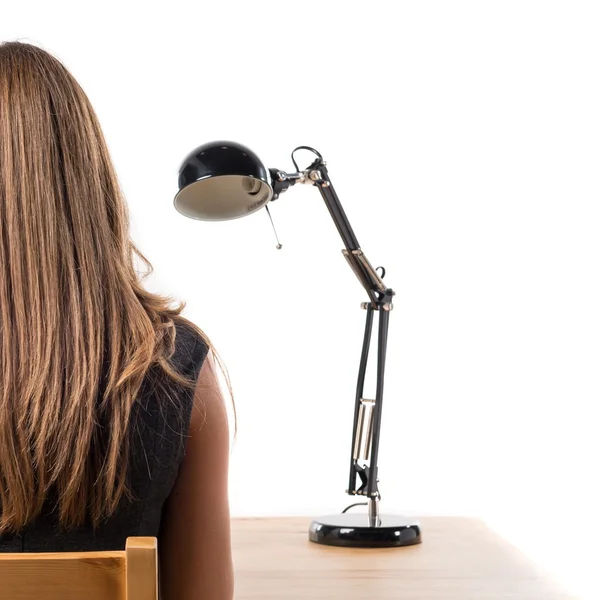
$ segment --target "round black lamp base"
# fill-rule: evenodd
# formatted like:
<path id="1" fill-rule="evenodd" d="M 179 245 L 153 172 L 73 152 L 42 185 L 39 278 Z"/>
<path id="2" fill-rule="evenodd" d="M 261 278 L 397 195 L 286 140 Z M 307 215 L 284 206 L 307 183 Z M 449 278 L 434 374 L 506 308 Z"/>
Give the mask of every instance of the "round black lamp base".
<path id="1" fill-rule="evenodd" d="M 380 526 L 370 526 L 368 514 L 358 514 L 342 513 L 344 514 L 330 515 L 315 520 L 310 524 L 309 537 L 310 541 L 321 544 L 335 546 L 372 548 L 391 547 L 399 547 L 417 544 L 421 542 L 421 529 L 418 521 L 395 515 L 380 515 L 379 520 Z"/>

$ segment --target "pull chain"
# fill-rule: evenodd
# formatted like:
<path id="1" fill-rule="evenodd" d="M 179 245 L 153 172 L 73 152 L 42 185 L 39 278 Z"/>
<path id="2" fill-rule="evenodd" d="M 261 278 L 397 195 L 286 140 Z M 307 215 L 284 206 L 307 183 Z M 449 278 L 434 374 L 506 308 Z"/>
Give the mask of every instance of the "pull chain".
<path id="1" fill-rule="evenodd" d="M 277 245 L 276 247 L 278 250 L 282 248 L 282 246 L 280 242 L 279 241 L 277 233 L 274 224 L 268 205 L 265 205 L 273 230 L 277 241 Z"/>

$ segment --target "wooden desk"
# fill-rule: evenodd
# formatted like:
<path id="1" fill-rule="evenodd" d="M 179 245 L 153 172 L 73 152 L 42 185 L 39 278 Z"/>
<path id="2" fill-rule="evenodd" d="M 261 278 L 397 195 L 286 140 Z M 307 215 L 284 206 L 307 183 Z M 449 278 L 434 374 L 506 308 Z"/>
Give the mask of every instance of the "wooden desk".
<path id="1" fill-rule="evenodd" d="M 307 534 L 310 518 L 237 519 L 233 521 L 233 541 L 236 576 L 236 600 L 307 600 L 363 600 L 573 600 L 517 550 L 475 518 L 422 518 L 423 543 L 416 546 L 387 549 L 350 549 L 321 546 L 308 541 Z"/>

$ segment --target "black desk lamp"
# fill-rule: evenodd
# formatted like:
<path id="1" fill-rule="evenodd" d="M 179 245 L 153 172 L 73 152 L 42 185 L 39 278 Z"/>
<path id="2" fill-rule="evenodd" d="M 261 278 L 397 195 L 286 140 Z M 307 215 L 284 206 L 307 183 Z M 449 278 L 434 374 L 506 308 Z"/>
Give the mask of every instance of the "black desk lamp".
<path id="1" fill-rule="evenodd" d="M 275 169 L 267 169 L 251 150 L 238 143 L 219 141 L 199 146 L 184 159 L 179 172 L 179 190 L 174 201 L 176 209 L 186 217 L 208 221 L 218 221 L 238 218 L 258 211 L 292 186 L 299 183 L 313 185 L 318 188 L 345 245 L 343 254 L 368 294 L 369 300 L 361 305 L 366 311 L 366 325 L 359 370 L 355 406 L 348 490 L 348 495 L 365 497 L 366 502 L 352 504 L 349 508 L 362 504 L 369 506 L 367 514 L 347 513 L 320 518 L 311 523 L 309 533 L 310 541 L 329 545 L 360 547 L 383 547 L 412 545 L 422 541 L 419 523 L 402 517 L 380 514 L 377 466 L 382 408 L 384 376 L 389 319 L 394 293 L 383 281 L 384 268 L 374 269 L 362 252 L 329 177 L 325 162 L 320 154 L 312 148 L 301 146 L 291 154 L 295 172 L 288 173 Z M 378 312 L 377 372 L 375 400 L 363 398 L 363 391 L 372 331 L 374 312 Z M 317 157 L 305 170 L 300 171 L 294 157 L 296 151 L 301 149 L 310 151 Z"/>

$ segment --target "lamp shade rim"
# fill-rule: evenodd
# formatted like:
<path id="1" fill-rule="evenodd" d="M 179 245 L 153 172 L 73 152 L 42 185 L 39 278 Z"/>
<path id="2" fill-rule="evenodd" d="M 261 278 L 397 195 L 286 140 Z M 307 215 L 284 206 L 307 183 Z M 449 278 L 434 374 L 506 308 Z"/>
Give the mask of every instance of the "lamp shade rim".
<path id="1" fill-rule="evenodd" d="M 267 179 L 250 175 L 222 174 L 224 175 L 207 175 L 192 182 L 180 189 L 176 194 L 173 200 L 173 205 L 179 214 L 192 219 L 202 221 L 226 221 L 241 218 L 257 212 L 266 206 L 273 199 L 273 187 Z M 193 211 L 185 210 L 182 201 L 182 194 L 197 184 L 204 182 L 210 179 L 215 180 L 223 180 L 230 178 L 234 179 L 241 178 L 249 178 L 260 182 L 269 189 L 267 197 L 246 208 L 243 212 L 234 216 L 206 216 L 202 217 L 197 214 L 193 214 Z"/>

